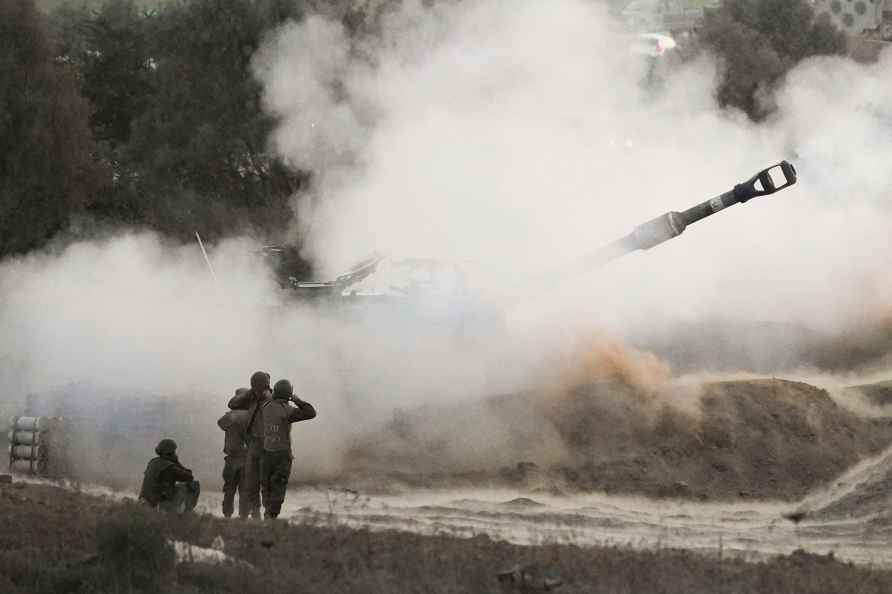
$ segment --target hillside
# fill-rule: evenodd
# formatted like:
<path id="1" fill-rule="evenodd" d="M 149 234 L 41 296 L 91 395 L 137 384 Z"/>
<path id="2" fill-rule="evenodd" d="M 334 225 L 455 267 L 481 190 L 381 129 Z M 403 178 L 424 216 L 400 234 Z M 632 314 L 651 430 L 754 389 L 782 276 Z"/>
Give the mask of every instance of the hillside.
<path id="1" fill-rule="evenodd" d="M 475 485 L 506 485 L 554 491 L 594 490 L 654 496 L 680 496 L 700 499 L 767 498 L 796 500 L 892 442 L 892 423 L 883 419 L 866 420 L 839 406 L 825 391 L 805 383 L 768 379 L 709 383 L 693 396 L 681 386 L 659 396 L 612 381 L 575 387 L 557 395 L 531 392 L 497 396 L 470 407 L 423 409 L 398 417 L 383 431 L 364 437 L 346 454 L 347 475 L 364 487 Z"/>

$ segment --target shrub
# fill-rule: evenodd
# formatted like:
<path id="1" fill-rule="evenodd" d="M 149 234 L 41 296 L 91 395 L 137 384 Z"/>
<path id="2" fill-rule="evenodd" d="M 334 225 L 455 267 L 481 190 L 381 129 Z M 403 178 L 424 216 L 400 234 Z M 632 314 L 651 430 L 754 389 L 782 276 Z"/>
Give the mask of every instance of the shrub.
<path id="1" fill-rule="evenodd" d="M 157 588 L 171 576 L 175 565 L 175 552 L 168 538 L 164 519 L 158 512 L 135 503 L 129 503 L 105 518 L 101 518 L 97 525 L 97 548 L 101 561 L 114 570 L 114 580 L 139 589 L 151 591 Z"/>

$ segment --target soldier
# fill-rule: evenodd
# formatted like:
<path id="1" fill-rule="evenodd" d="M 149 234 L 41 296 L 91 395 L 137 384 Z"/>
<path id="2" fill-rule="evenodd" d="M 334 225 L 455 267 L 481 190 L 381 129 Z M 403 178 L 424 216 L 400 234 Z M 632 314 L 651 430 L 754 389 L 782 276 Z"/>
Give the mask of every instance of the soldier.
<path id="1" fill-rule="evenodd" d="M 243 392 L 237 391 L 235 396 L 231 399 L 228 405 L 230 409 L 247 411 L 248 420 L 244 430 L 247 447 L 247 452 L 241 479 L 243 484 L 240 496 L 244 498 L 246 508 L 251 517 L 260 518 L 260 457 L 263 451 L 262 442 L 262 421 L 258 418 L 260 409 L 259 405 L 270 398 L 271 394 L 270 383 L 270 376 L 267 372 L 257 371 L 251 376 L 250 381 L 251 388 Z"/>
<path id="2" fill-rule="evenodd" d="M 317 415 L 314 407 L 293 394 L 293 388 L 289 380 L 278 380 L 274 387 L 272 399 L 262 403 L 263 439 L 263 452 L 260 462 L 261 486 L 266 519 L 275 519 L 278 515 L 284 500 L 292 464 L 292 457 L 290 434 L 291 424 L 299 421 L 312 419 Z M 296 404 L 292 407 L 289 402 Z"/>
<path id="3" fill-rule="evenodd" d="M 139 499 L 154 508 L 180 513 L 191 511 L 195 507 L 200 491 L 200 483 L 194 479 L 192 471 L 181 465 L 176 454 L 177 444 L 171 439 L 162 439 L 155 448 L 156 457 L 149 462 L 146 469 Z"/>
<path id="4" fill-rule="evenodd" d="M 244 492 L 244 471 L 247 454 L 247 446 L 245 436 L 245 431 L 249 418 L 249 412 L 245 410 L 230 410 L 218 420 L 218 426 L 225 431 L 223 481 L 224 479 L 222 509 L 224 517 L 230 518 L 234 510 L 234 499 L 237 490 L 239 498 L 239 517 L 244 519 L 248 517 L 251 511 Z M 236 398 L 250 390 L 247 388 L 239 388 L 235 394 Z"/>

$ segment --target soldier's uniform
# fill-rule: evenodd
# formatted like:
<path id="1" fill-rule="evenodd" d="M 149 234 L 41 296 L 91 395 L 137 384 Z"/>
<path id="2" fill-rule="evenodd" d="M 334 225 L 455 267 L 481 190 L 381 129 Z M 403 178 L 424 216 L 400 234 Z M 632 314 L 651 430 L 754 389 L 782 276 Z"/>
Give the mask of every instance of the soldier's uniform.
<path id="1" fill-rule="evenodd" d="M 260 518 L 260 458 L 263 450 L 262 443 L 262 422 L 260 418 L 260 404 L 270 398 L 270 377 L 268 373 L 257 371 L 251 377 L 251 389 L 243 392 L 239 389 L 228 405 L 230 409 L 247 411 L 248 420 L 245 429 L 245 436 L 247 451 L 244 461 L 241 479 L 240 507 L 243 498 L 250 517 Z"/>
<path id="2" fill-rule="evenodd" d="M 261 490 L 266 519 L 277 518 L 283 504 L 292 466 L 292 456 L 290 435 L 291 423 L 311 419 L 317 415 L 312 405 L 294 396 L 291 384 L 286 380 L 279 380 L 273 389 L 273 398 L 262 404 L 263 450 L 260 460 Z"/>
<path id="3" fill-rule="evenodd" d="M 194 479 L 192 471 L 181 465 L 176 455 L 176 443 L 170 439 L 162 439 L 154 450 L 158 456 L 150 461 L 147 466 L 139 496 L 140 500 L 152 507 L 172 512 L 181 513 L 191 511 L 196 506 L 200 490 L 200 483 Z"/>
<path id="4" fill-rule="evenodd" d="M 243 477 L 247 454 L 247 447 L 245 439 L 245 429 L 250 416 L 247 410 L 230 410 L 218 420 L 218 426 L 225 431 L 224 447 L 223 490 L 223 500 L 222 507 L 223 515 L 228 518 L 232 516 L 234 509 L 234 499 L 237 491 L 239 498 L 239 517 L 244 518 L 249 517 L 251 509 L 244 493 L 244 482 Z M 236 396 L 249 391 L 246 387 L 236 391 Z"/>

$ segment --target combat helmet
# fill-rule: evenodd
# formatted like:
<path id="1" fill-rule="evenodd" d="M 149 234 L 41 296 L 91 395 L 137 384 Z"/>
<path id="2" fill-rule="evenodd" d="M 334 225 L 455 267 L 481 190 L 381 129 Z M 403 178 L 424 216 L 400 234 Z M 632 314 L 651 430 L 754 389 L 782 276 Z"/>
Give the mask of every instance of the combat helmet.
<path id="1" fill-rule="evenodd" d="M 286 379 L 283 379 L 276 382 L 273 391 L 273 398 L 282 399 L 290 399 L 293 395 L 293 387 L 290 381 Z"/>
<path id="2" fill-rule="evenodd" d="M 172 439 L 166 438 L 161 440 L 158 444 L 155 449 L 156 454 L 160 456 L 169 455 L 175 454 L 177 447 L 177 443 Z"/>
<path id="3" fill-rule="evenodd" d="M 257 371 L 251 375 L 250 384 L 252 389 L 259 389 L 268 388 L 270 384 L 270 376 L 268 373 L 261 371 Z"/>

